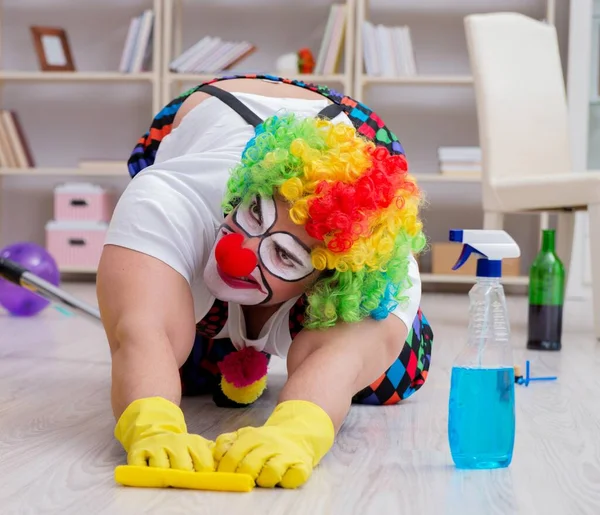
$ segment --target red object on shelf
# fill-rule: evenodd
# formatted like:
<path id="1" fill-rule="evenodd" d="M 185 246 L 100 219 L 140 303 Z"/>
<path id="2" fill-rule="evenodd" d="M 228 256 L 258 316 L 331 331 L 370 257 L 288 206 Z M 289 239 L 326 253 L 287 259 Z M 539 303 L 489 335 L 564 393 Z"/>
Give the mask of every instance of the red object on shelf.
<path id="1" fill-rule="evenodd" d="M 299 73 L 308 74 L 313 73 L 315 66 L 315 60 L 313 54 L 309 48 L 302 48 L 297 52 L 298 58 L 298 67 Z"/>

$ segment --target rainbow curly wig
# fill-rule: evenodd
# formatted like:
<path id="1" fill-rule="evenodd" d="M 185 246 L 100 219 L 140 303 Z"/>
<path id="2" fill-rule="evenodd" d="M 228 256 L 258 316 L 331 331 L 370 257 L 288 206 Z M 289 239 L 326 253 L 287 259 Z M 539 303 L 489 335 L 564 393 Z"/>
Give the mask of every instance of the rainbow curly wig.
<path id="1" fill-rule="evenodd" d="M 276 194 L 289 202 L 292 222 L 305 227 L 308 234 L 323 243 L 312 250 L 312 263 L 317 270 L 326 271 L 307 294 L 308 304 L 304 325 L 311 329 L 330 327 L 338 321 L 355 322 L 370 316 L 375 319 L 383 319 L 404 300 L 403 293 L 410 285 L 408 274 L 408 255 L 420 252 L 426 244 L 418 211 L 423 197 L 415 181 L 409 174 L 404 155 L 393 155 L 387 150 L 360 136 L 353 127 L 320 118 L 302 118 L 289 114 L 284 116 L 273 116 L 257 127 L 255 136 L 248 142 L 239 166 L 235 167 L 228 182 L 224 206 L 225 212 L 229 213 L 240 203 L 248 202 L 256 195 L 271 197 Z"/>

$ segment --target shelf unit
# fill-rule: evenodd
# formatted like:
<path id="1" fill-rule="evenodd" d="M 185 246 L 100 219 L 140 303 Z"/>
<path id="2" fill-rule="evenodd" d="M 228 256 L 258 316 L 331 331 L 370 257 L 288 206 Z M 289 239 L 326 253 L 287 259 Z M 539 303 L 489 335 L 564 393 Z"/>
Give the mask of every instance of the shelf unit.
<path id="1" fill-rule="evenodd" d="M 0 97 L 3 97 L 4 86 L 11 84 L 47 84 L 58 83 L 89 84 L 128 83 L 147 83 L 151 89 L 151 104 L 148 109 L 148 119 L 161 108 L 161 72 L 160 61 L 162 54 L 162 16 L 163 0 L 145 0 L 145 8 L 152 8 L 154 13 L 152 70 L 147 72 L 135 73 L 123 73 L 116 71 L 51 71 L 0 69 Z M 89 178 L 116 177 L 127 177 L 126 166 L 122 169 L 107 168 L 107 169 L 67 167 L 46 167 L 41 166 L 30 168 L 12 168 L 0 167 L 0 219 L 1 217 L 3 181 L 7 178 L 70 178 L 82 177 Z M 60 271 L 66 273 L 93 273 L 94 270 L 68 268 Z M 4 5 L 0 9 L 0 27 L 4 27 L 6 20 Z M 4 55 L 0 53 L 0 57 L 4 62 Z M 138 135 L 132 136 L 132 143 Z M 6 51 L 0 47 L 0 52 Z M 18 111 L 18 105 L 14 108 Z"/>
<path id="2" fill-rule="evenodd" d="M 212 9 L 233 9 L 232 13 L 237 15 L 237 7 L 250 9 L 240 0 L 222 2 L 211 0 L 202 3 L 197 0 L 146 0 L 154 8 L 154 51 L 152 72 L 127 74 L 109 71 L 47 72 L 0 70 L 0 88 L 7 83 L 88 83 L 92 84 L 127 83 L 148 83 L 152 89 L 152 115 L 175 97 L 184 85 L 192 86 L 215 77 L 244 73 L 244 62 L 239 63 L 234 69 L 214 74 L 174 73 L 169 70 L 169 63 L 184 50 L 184 21 L 191 19 L 184 10 L 190 5 L 202 6 L 202 15 Z M 364 97 L 376 87 L 404 88 L 463 91 L 471 87 L 474 79 L 463 70 L 453 75 L 436 72 L 421 75 L 400 77 L 370 76 L 364 74 L 362 44 L 362 20 L 368 18 L 369 0 L 318 0 L 301 7 L 307 10 L 319 8 L 323 10 L 332 3 L 345 3 L 348 7 L 343 47 L 344 57 L 340 64 L 341 72 L 329 75 L 298 74 L 295 78 L 308 82 L 319 83 L 337 88 L 359 100 L 367 102 Z M 0 168 L 0 192 L 3 178 L 14 177 L 120 177 L 127 179 L 127 173 L 113 168 L 105 170 L 64 167 L 58 166 L 27 169 Z M 482 180 L 476 176 L 448 176 L 439 174 L 430 167 L 417 167 L 416 177 L 424 189 L 444 187 L 449 184 L 476 187 Z M 436 275 L 424 272 L 421 276 L 424 283 L 466 284 L 474 281 L 474 277 L 462 275 Z M 478 10 L 478 2 L 470 2 L 469 7 L 447 5 L 439 0 L 435 7 L 423 6 L 419 15 L 428 16 L 437 9 L 464 15 L 468 9 Z M 280 6 L 275 0 L 260 0 L 260 6 L 253 5 L 252 9 L 300 9 L 297 5 Z M 555 17 L 555 0 L 538 0 L 546 6 L 546 19 L 553 24 Z M 290 49 L 258 44 L 258 52 L 280 54 Z M 505 277 L 505 284 L 518 286 L 527 285 L 527 277 Z M 210 23 L 197 16 L 199 36 L 209 33 Z M 398 13 L 406 8 L 406 4 L 398 4 L 392 0 L 388 0 L 386 8 Z M 383 99 L 379 97 L 371 105 L 385 120 L 390 119 L 385 109 L 376 105 Z M 65 273 L 94 273 L 88 269 L 64 269 Z M 230 28 L 222 25 L 214 28 L 214 36 Z M 241 32 L 239 38 L 252 39 L 252 33 Z M 420 5 L 418 0 L 412 0 L 412 8 Z M 262 71 L 277 76 L 276 70 Z M 132 144 L 139 135 L 133 134 Z M 542 218 L 542 226 L 548 220 Z M 0 24 L 3 18 L 0 9 Z M 259 35 L 264 38 L 271 35 Z"/>
<path id="3" fill-rule="evenodd" d="M 370 20 L 371 11 L 375 8 L 392 9 L 397 12 L 401 12 L 404 8 L 408 13 L 411 6 L 393 6 L 388 2 L 377 2 L 373 0 L 356 0 L 356 18 L 354 64 L 354 97 L 358 100 L 370 105 L 368 95 L 374 87 L 386 87 L 409 88 L 421 87 L 432 88 L 471 88 L 473 84 L 473 78 L 470 74 L 459 73 L 454 75 L 435 73 L 419 74 L 419 47 L 415 49 L 417 64 L 417 75 L 395 76 L 380 75 L 376 76 L 368 75 L 364 64 L 363 39 L 362 25 L 365 20 Z M 425 189 L 429 186 L 460 183 L 469 184 L 476 184 L 481 183 L 481 177 L 475 176 L 464 176 L 442 175 L 436 170 L 430 173 L 421 173 L 415 174 L 416 179 Z M 442 283 L 467 283 L 472 282 L 476 279 L 470 276 L 434 274 L 425 272 L 421 274 L 423 282 Z M 555 23 L 556 13 L 556 5 L 555 0 L 541 0 L 545 8 L 545 19 L 550 23 Z M 528 276 L 504 278 L 506 284 L 519 286 L 528 284 Z M 466 15 L 470 11 L 468 6 L 463 12 L 458 4 L 449 5 L 445 8 L 440 4 L 440 8 Z M 436 10 L 430 6 L 423 6 L 423 10 L 418 14 L 422 17 L 436 15 Z M 539 219 L 540 228 L 549 227 L 549 216 L 543 213 Z M 400 136 L 410 130 L 405 127 L 396 131 L 393 125 L 388 121 L 388 125 Z M 473 6 L 470 8 L 479 12 L 486 7 Z M 386 20 L 381 24 L 394 26 L 394 22 Z M 371 107 L 378 111 L 376 100 Z M 385 119 L 385 109 L 381 109 L 381 115 Z M 410 26 L 409 22 L 401 23 Z"/>
<path id="4" fill-rule="evenodd" d="M 160 64 L 162 41 L 162 8 L 163 0 L 148 0 L 148 6 L 152 6 L 155 15 L 153 29 L 154 36 L 153 45 L 152 71 L 131 74 L 114 71 L 52 71 L 0 70 L 0 98 L 5 84 L 16 83 L 88 83 L 149 82 L 152 88 L 152 102 L 150 115 L 154 113 L 160 108 L 161 96 L 160 96 L 161 76 Z M 107 172 L 87 170 L 83 170 L 76 168 L 41 168 L 9 169 L 0 167 L 0 181 L 2 176 L 29 175 L 85 175 L 89 176 L 100 175 L 106 175 Z M 4 22 L 4 12 L 0 8 L 0 28 Z M 0 51 L 0 60 L 3 57 Z"/>
<path id="5" fill-rule="evenodd" d="M 169 65 L 173 58 L 181 54 L 185 50 L 183 43 L 184 0 L 164 0 L 164 21 L 163 30 L 164 40 L 162 66 L 162 102 L 164 106 L 173 99 L 181 90 L 185 84 L 198 84 L 220 76 L 228 76 L 236 73 L 235 67 L 231 70 L 213 74 L 179 73 L 172 72 Z M 343 43 L 344 50 L 343 73 L 338 73 L 325 75 L 299 74 L 289 78 L 322 84 L 338 88 L 340 86 L 345 94 L 352 95 L 354 81 L 353 76 L 355 28 L 355 20 L 356 0 L 337 1 L 332 3 L 347 4 L 345 31 Z M 277 70 L 267 70 L 262 73 L 278 76 Z M 310 9 L 311 5 L 304 8 Z M 313 57 L 317 58 L 316 52 Z"/>
<path id="6" fill-rule="evenodd" d="M 161 78 L 161 72 L 160 63 L 162 51 L 162 16 L 163 0 L 148 0 L 148 6 L 152 6 L 154 12 L 153 39 L 153 48 L 152 71 L 128 74 L 115 71 L 88 71 L 60 72 L 40 71 L 0 70 L 0 88 L 4 83 L 17 82 L 41 83 L 48 82 L 72 82 L 76 83 L 117 82 L 150 82 L 152 86 L 152 113 L 156 112 L 160 107 L 161 98 L 160 94 Z M 4 22 L 2 9 L 0 9 L 0 27 Z"/>
<path id="7" fill-rule="evenodd" d="M 379 85 L 416 86 L 472 86 L 473 78 L 468 75 L 426 75 L 404 76 L 371 76 L 365 73 L 363 46 L 362 25 L 365 20 L 369 20 L 368 14 L 371 3 L 367 0 L 356 0 L 354 64 L 354 83 L 353 96 L 359 100 L 363 100 L 367 89 L 371 86 Z M 545 19 L 553 25 L 556 15 L 556 0 L 542 0 L 545 4 Z M 403 9 L 399 5 L 398 10 Z"/>

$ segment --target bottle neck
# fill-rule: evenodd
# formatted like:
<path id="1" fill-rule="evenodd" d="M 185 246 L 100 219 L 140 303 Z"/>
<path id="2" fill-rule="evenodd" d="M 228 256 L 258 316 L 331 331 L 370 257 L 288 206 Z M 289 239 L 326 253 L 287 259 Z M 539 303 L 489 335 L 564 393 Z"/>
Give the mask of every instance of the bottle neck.
<path id="1" fill-rule="evenodd" d="M 476 274 L 478 279 L 486 279 L 484 280 L 493 279 L 498 280 L 502 275 L 502 261 L 498 260 L 478 259 L 477 263 Z"/>
<path id="2" fill-rule="evenodd" d="M 543 230 L 542 247 L 542 251 L 547 252 L 553 252 L 555 249 L 555 230 Z"/>

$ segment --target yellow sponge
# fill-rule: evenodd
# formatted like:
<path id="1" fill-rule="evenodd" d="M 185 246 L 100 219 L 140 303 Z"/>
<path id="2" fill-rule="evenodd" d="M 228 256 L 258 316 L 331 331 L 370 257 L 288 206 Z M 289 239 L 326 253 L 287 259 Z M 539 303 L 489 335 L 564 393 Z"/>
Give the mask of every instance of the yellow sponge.
<path id="1" fill-rule="evenodd" d="M 248 492 L 254 488 L 255 483 L 252 477 L 247 474 L 216 472 L 198 472 L 161 468 L 141 466 L 122 465 L 115 468 L 115 481 L 125 486 L 160 488 L 172 487 L 176 488 L 219 491 Z"/>

